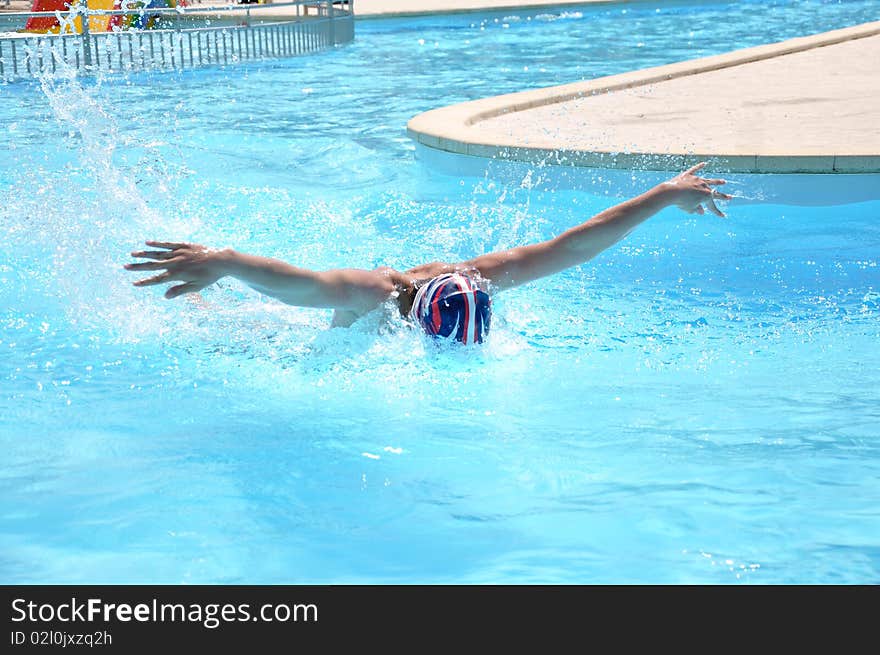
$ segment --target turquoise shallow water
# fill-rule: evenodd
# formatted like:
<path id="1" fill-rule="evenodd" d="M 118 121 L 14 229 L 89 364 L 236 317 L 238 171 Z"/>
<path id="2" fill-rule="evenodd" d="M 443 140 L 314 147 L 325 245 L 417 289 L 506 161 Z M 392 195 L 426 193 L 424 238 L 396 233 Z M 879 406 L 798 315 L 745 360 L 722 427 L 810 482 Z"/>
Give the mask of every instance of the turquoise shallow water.
<path id="1" fill-rule="evenodd" d="M 376 313 L 349 330 L 328 330 L 327 312 L 285 307 L 227 281 L 197 302 L 162 300 L 159 292 L 132 289 L 121 265 L 144 238 L 182 238 L 277 256 L 304 266 L 408 266 L 434 259 L 454 259 L 553 235 L 614 202 L 603 193 L 537 180 L 546 170 L 500 175 L 467 165 L 462 175 L 440 174 L 418 159 L 403 127 L 414 113 L 456 101 L 628 70 L 880 18 L 875 2 L 658 5 L 358 22 L 356 42 L 328 53 L 259 65 L 185 73 L 0 86 L 0 216 L 5 227 L 0 257 L 0 582 L 521 582 L 874 583 L 880 581 L 880 403 L 878 202 L 848 203 L 846 186 L 820 206 L 761 203 L 754 190 L 773 182 L 742 177 L 733 188 L 752 202 L 731 202 L 727 221 L 665 211 L 594 263 L 498 297 L 491 342 L 476 353 L 434 351 L 409 329 Z M 629 185 L 647 187 L 655 177 L 635 171 Z"/>

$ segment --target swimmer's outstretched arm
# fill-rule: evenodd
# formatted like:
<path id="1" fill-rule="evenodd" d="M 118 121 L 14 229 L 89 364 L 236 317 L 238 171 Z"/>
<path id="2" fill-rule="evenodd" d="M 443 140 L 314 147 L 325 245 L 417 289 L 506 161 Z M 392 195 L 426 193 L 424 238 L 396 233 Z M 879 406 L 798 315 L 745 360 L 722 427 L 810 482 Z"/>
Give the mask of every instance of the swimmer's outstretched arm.
<path id="1" fill-rule="evenodd" d="M 230 249 L 212 249 L 198 244 L 146 241 L 153 250 L 131 252 L 133 257 L 148 259 L 153 261 L 126 264 L 125 269 L 132 271 L 163 271 L 155 276 L 134 282 L 134 286 L 147 286 L 173 282 L 181 283 L 167 289 L 165 297 L 171 299 L 183 294 L 197 292 L 226 276 L 239 279 L 258 291 L 291 305 L 364 311 L 371 309 L 388 298 L 396 287 L 385 270 L 339 269 L 318 272 L 293 266 L 280 260 L 244 254 Z"/>
<path id="2" fill-rule="evenodd" d="M 714 197 L 727 200 L 732 197 L 711 188 L 726 183 L 720 179 L 704 179 L 694 174 L 705 166 L 705 162 L 696 165 L 675 177 L 634 198 L 603 211 L 586 222 L 571 229 L 548 241 L 481 256 L 463 263 L 462 267 L 473 267 L 498 288 L 508 288 L 529 282 L 586 262 L 625 237 L 640 224 L 664 208 L 675 205 L 690 213 L 704 214 L 703 202 L 718 216 L 725 216 L 714 204 Z"/>

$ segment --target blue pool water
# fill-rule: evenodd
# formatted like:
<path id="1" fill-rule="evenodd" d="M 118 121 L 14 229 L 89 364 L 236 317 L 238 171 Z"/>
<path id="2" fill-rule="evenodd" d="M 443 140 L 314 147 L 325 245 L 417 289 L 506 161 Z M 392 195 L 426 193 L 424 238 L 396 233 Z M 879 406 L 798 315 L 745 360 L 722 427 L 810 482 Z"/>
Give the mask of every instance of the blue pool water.
<path id="1" fill-rule="evenodd" d="M 879 201 L 848 203 L 846 189 L 819 206 L 754 202 L 768 178 L 736 178 L 735 191 L 752 202 L 732 202 L 726 220 L 665 211 L 595 262 L 496 297 L 492 339 L 476 353 L 434 351 L 411 329 L 375 314 L 349 329 L 328 330 L 328 312 L 280 306 L 230 281 L 194 300 L 164 301 L 159 290 L 134 290 L 121 266 L 145 238 L 186 239 L 279 257 L 307 267 L 413 265 L 435 259 L 455 260 L 556 234 L 614 202 L 601 193 L 493 173 L 441 174 L 420 162 L 403 128 L 411 115 L 444 104 L 695 57 L 880 18 L 876 2 L 742 2 L 609 7 L 358 22 L 356 42 L 332 52 L 244 67 L 90 80 L 62 79 L 0 86 L 0 218 L 4 224 L 0 273 L 0 582 L 249 583 L 427 582 L 880 583 L 880 337 Z M 648 186 L 656 177 L 635 171 L 630 184 Z"/>

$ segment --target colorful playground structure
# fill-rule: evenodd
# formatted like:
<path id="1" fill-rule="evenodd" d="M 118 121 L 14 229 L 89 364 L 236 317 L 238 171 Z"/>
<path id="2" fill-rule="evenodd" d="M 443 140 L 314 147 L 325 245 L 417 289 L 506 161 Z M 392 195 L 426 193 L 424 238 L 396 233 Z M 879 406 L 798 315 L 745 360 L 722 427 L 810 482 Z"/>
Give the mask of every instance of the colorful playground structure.
<path id="1" fill-rule="evenodd" d="M 184 7 L 185 0 L 32 0 L 34 12 L 3 13 L 8 24 L 24 25 L 23 30 L 0 32 L 0 83 L 57 73 L 59 67 L 66 74 L 100 75 L 133 71 L 189 69 L 206 66 L 231 66 L 246 61 L 285 58 L 319 51 L 350 42 L 354 39 L 354 0 L 289 0 L 270 4 L 236 3 L 223 6 Z M 307 11 L 318 7 L 317 16 Z"/>
<path id="2" fill-rule="evenodd" d="M 124 10 L 137 12 L 126 15 L 90 15 L 88 19 L 88 32 L 112 32 L 130 29 L 149 29 L 155 26 L 159 16 L 138 9 L 161 8 L 172 8 L 178 5 L 177 0 L 34 0 L 31 12 L 76 12 L 77 8 L 93 10 Z M 50 34 L 82 34 L 82 21 L 80 13 L 73 13 L 73 20 L 63 18 L 61 13 L 54 16 L 29 17 L 23 32 Z"/>

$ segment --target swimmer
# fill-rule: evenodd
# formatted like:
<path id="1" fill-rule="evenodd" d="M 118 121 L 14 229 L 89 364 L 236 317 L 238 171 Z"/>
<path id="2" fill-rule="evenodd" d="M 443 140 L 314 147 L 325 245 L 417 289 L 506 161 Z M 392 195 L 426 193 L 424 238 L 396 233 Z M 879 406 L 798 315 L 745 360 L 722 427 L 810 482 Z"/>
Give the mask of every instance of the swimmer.
<path id="1" fill-rule="evenodd" d="M 164 293 L 167 299 L 198 292 L 225 277 L 234 277 L 260 292 L 290 305 L 335 309 L 332 326 L 347 326 L 392 298 L 402 314 L 430 335 L 469 344 L 482 342 L 490 329 L 492 293 L 524 284 L 586 262 L 627 236 L 632 230 L 665 207 L 676 206 L 691 214 L 705 214 L 704 203 L 714 214 L 723 217 L 714 199 L 728 200 L 733 197 L 712 187 L 725 184 L 725 180 L 701 178 L 695 174 L 705 166 L 704 161 L 638 196 L 610 208 L 547 241 L 487 254 L 459 263 L 432 262 L 401 272 L 384 266 L 373 270 L 356 269 L 306 270 L 279 260 L 187 243 L 146 241 L 153 250 L 131 252 L 131 256 L 152 261 L 125 264 L 129 271 L 162 271 L 155 276 L 133 282 L 138 287 L 178 282 Z"/>

